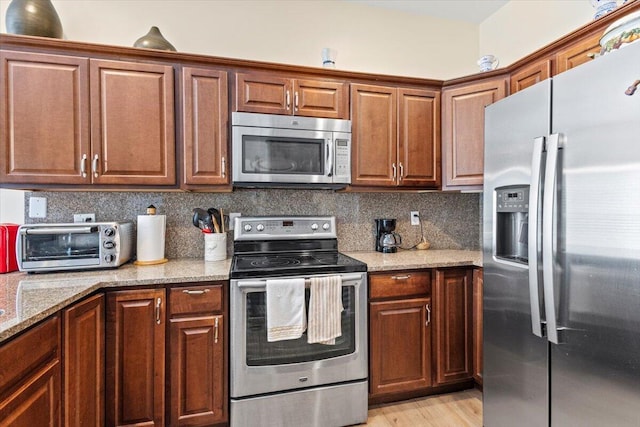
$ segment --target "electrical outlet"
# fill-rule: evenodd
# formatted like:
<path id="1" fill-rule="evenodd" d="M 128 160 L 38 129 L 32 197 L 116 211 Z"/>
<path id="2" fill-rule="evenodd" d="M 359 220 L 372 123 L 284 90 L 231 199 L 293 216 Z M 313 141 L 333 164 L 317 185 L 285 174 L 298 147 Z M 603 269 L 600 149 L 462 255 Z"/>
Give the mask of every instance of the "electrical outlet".
<path id="1" fill-rule="evenodd" d="M 410 214 L 411 225 L 420 225 L 420 216 L 419 211 L 411 211 Z"/>
<path id="2" fill-rule="evenodd" d="M 73 217 L 74 223 L 85 222 L 95 222 L 95 215 L 94 213 L 91 213 L 87 214 L 74 214 Z"/>
<path id="3" fill-rule="evenodd" d="M 46 218 L 47 204 L 47 199 L 43 197 L 31 197 L 29 200 L 29 218 Z"/>
<path id="4" fill-rule="evenodd" d="M 234 230 L 235 217 L 236 218 L 241 216 L 241 213 L 229 213 L 229 225 L 228 229 L 230 230 Z"/>

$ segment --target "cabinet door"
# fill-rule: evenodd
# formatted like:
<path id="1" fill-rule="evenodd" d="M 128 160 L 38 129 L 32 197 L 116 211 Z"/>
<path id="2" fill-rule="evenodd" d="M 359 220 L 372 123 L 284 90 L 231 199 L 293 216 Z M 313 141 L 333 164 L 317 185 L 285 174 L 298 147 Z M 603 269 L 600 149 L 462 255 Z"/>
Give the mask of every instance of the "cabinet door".
<path id="1" fill-rule="evenodd" d="M 173 77 L 173 67 L 165 65 L 91 59 L 90 63 L 92 164 L 97 164 L 97 170 L 93 171 L 93 183 L 105 184 L 172 185 L 176 183 L 175 168 L 174 86 Z"/>
<path id="2" fill-rule="evenodd" d="M 292 84 L 291 79 L 279 77 L 270 74 L 254 73 L 238 73 L 236 76 L 236 111 L 277 114 L 289 115 L 293 113 L 292 108 Z"/>
<path id="3" fill-rule="evenodd" d="M 398 139 L 399 167 L 398 172 L 400 185 L 410 187 L 438 187 L 440 183 L 440 167 L 441 163 L 440 152 L 440 93 L 436 91 L 408 89 L 398 89 Z"/>
<path id="4" fill-rule="evenodd" d="M 170 426 L 206 426 L 226 421 L 226 404 L 224 358 L 224 332 L 223 315 L 208 317 L 170 319 L 170 359 L 169 363 L 170 375 L 170 399 L 169 404 Z"/>
<path id="5" fill-rule="evenodd" d="M 106 425 L 113 426 L 134 425 L 138 426 L 164 426 L 165 334 L 165 290 L 137 290 L 110 293 L 107 297 L 106 350 Z"/>
<path id="6" fill-rule="evenodd" d="M 63 362 L 64 396 L 64 426 L 80 426 L 85 425 L 104 426 L 104 312 L 104 295 L 97 295 L 64 310 L 63 314 L 64 330 L 64 354 Z"/>
<path id="7" fill-rule="evenodd" d="M 82 157 L 90 155 L 88 59 L 81 58 L 23 52 L 0 51 L 0 121 L 0 181 L 4 183 L 65 184 L 76 184 L 89 183 L 89 176 L 82 171 L 88 164 L 88 158 L 83 162 Z"/>
<path id="8" fill-rule="evenodd" d="M 484 111 L 485 107 L 506 96 L 506 78 L 495 79 L 452 88 L 445 88 L 442 95 L 443 99 L 442 141 L 443 165 L 443 189 L 481 189 L 483 181 L 484 153 Z"/>
<path id="9" fill-rule="evenodd" d="M 598 32 L 572 45 L 560 52 L 556 56 L 556 69 L 555 74 L 561 73 L 582 64 L 590 61 L 598 55 L 601 49 L 600 43 L 599 43 L 602 33 Z"/>
<path id="10" fill-rule="evenodd" d="M 473 376 L 477 383 L 482 384 L 483 358 L 483 269 L 474 269 L 473 272 L 473 357 Z"/>
<path id="11" fill-rule="evenodd" d="M 303 116 L 342 119 L 349 119 L 349 87 L 347 83 L 339 82 L 316 80 L 300 80 L 298 79 L 294 81 L 294 115 Z"/>
<path id="12" fill-rule="evenodd" d="M 227 72 L 200 68 L 184 67 L 182 71 L 183 137 L 184 151 L 184 182 L 187 186 L 194 185 L 222 185 L 229 184 L 229 179 L 227 167 L 228 157 L 228 105 Z"/>
<path id="13" fill-rule="evenodd" d="M 549 59 L 545 59 L 517 71 L 511 75 L 510 93 L 512 94 L 531 86 L 543 80 L 545 80 L 551 77 L 551 71 L 552 61 Z"/>
<path id="14" fill-rule="evenodd" d="M 472 269 L 453 269 L 451 270 L 437 270 L 434 296 L 435 332 L 436 382 L 442 384 L 468 379 L 472 377 L 472 286 Z"/>
<path id="15" fill-rule="evenodd" d="M 390 393 L 410 391 L 431 386 L 431 345 L 430 298 L 418 298 L 412 299 L 370 303 L 370 393 L 372 397 L 378 395 Z"/>
<path id="16" fill-rule="evenodd" d="M 352 84 L 351 89 L 352 115 L 352 185 L 375 186 L 395 186 L 397 182 L 397 122 L 396 89 L 388 87 Z"/>

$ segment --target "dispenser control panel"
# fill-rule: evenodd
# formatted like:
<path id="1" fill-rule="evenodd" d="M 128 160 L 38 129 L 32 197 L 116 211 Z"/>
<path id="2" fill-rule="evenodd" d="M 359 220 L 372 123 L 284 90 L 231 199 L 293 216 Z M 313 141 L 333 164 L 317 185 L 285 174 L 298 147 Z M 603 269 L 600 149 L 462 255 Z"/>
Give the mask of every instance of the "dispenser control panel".
<path id="1" fill-rule="evenodd" d="M 524 187 L 514 187 L 505 189 L 505 188 L 496 190 L 497 212 L 528 212 L 529 206 L 529 186 Z"/>

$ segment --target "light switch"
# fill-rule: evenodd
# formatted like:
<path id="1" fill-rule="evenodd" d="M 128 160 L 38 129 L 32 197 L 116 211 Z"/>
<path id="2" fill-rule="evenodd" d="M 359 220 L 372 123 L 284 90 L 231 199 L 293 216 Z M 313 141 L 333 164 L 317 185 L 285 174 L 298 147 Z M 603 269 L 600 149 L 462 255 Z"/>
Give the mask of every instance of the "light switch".
<path id="1" fill-rule="evenodd" d="M 29 218 L 46 218 L 47 204 L 47 199 L 43 197 L 31 197 L 29 200 Z"/>

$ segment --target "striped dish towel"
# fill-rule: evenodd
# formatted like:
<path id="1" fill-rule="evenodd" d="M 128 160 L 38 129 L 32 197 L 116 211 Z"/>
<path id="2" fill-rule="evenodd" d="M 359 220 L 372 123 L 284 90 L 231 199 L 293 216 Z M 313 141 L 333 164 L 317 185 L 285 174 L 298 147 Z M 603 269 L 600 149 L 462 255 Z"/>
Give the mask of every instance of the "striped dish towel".
<path id="1" fill-rule="evenodd" d="M 266 304 L 267 338 L 268 342 L 297 339 L 301 337 L 306 328 L 305 301 L 305 284 L 304 279 L 275 279 L 266 281 Z"/>
<path id="2" fill-rule="evenodd" d="M 342 298 L 342 280 L 340 276 L 328 276 L 326 277 L 312 277 L 310 287 L 310 295 L 308 321 L 308 343 L 317 343 L 331 345 L 335 345 L 335 338 L 342 335 L 341 328 L 341 312 L 343 311 Z"/>

